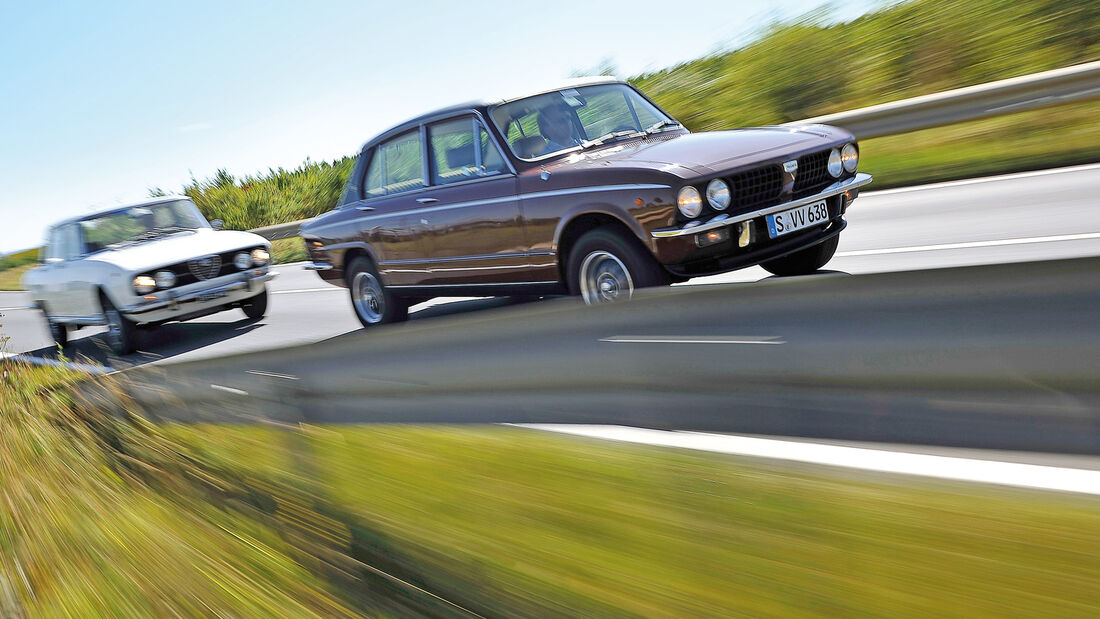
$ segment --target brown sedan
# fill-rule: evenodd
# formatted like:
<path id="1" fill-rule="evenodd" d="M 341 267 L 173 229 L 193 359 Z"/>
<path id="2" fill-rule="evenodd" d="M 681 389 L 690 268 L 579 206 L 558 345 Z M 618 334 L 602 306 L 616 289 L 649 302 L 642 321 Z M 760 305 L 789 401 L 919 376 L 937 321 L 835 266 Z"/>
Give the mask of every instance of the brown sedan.
<path id="1" fill-rule="evenodd" d="M 871 177 L 857 172 L 858 148 L 851 133 L 830 126 L 770 127 L 692 134 L 628 83 L 600 78 L 576 80 L 566 87 L 511 100 L 450 107 L 407 121 L 366 143 L 336 208 L 301 227 L 314 269 L 326 280 L 349 288 L 357 315 L 364 325 L 403 320 L 410 304 L 437 296 L 473 296 L 575 294 L 591 304 L 629 297 L 635 288 L 660 285 L 759 264 L 778 276 L 810 273 L 826 265 L 836 250 L 847 207 Z"/>

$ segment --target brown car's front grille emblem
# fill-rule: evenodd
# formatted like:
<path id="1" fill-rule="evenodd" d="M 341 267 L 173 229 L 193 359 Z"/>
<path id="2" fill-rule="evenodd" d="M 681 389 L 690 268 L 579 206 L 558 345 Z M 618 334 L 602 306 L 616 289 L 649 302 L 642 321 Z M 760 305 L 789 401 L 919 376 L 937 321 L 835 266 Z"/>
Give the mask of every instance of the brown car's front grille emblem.
<path id="1" fill-rule="evenodd" d="M 187 265 L 190 272 L 199 280 L 207 280 L 217 276 L 221 267 L 221 258 L 217 255 L 210 255 L 188 261 Z"/>

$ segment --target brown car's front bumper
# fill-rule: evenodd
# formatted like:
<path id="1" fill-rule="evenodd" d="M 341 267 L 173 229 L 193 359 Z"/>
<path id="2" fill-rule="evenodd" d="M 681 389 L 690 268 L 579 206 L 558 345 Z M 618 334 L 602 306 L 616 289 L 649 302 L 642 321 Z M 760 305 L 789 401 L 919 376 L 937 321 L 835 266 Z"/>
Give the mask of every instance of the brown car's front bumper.
<path id="1" fill-rule="evenodd" d="M 846 226 L 843 216 L 847 207 L 856 196 L 859 188 L 871 182 L 871 175 L 860 173 L 853 177 L 831 184 L 818 193 L 745 213 L 718 215 L 706 221 L 694 221 L 680 226 L 655 230 L 651 232 L 658 260 L 674 275 L 688 277 L 716 274 L 774 259 L 819 243 L 835 236 Z M 819 225 L 773 239 L 769 237 L 765 220 L 767 216 L 825 199 L 828 207 L 829 220 Z M 724 241 L 701 247 L 697 240 L 714 231 L 726 232 Z M 750 241 L 743 245 L 742 240 Z"/>

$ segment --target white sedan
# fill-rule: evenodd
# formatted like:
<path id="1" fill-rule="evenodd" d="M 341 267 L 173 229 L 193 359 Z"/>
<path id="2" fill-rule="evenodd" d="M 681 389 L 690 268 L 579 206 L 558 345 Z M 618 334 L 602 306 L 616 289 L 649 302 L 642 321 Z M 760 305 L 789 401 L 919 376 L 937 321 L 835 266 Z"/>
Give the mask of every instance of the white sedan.
<path id="1" fill-rule="evenodd" d="M 134 326 L 186 320 L 238 307 L 250 318 L 259 319 L 266 312 L 268 292 L 265 284 L 276 275 L 269 270 L 271 244 L 264 238 L 248 232 L 221 230 L 219 220 L 212 226 L 187 197 L 165 197 L 63 221 L 50 227 L 41 265 L 25 273 L 22 283 L 36 306 L 44 312 L 52 338 L 63 347 L 67 342 L 69 329 L 90 325 L 106 325 L 108 344 L 117 355 L 134 351 Z"/>

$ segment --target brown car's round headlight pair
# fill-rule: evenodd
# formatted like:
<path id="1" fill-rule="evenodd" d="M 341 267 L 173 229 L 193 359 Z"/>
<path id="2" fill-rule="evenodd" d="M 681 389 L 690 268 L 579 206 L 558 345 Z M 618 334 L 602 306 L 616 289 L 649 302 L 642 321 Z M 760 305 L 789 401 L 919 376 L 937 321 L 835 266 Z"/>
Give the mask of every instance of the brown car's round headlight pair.
<path id="1" fill-rule="evenodd" d="M 707 203 L 716 210 L 725 210 L 731 203 L 731 193 L 729 185 L 721 179 L 713 179 L 708 184 L 706 190 Z M 686 186 L 679 191 L 678 198 L 678 208 L 683 215 L 690 218 L 697 217 L 702 211 L 703 205 L 702 198 L 696 188 L 692 186 Z"/>

